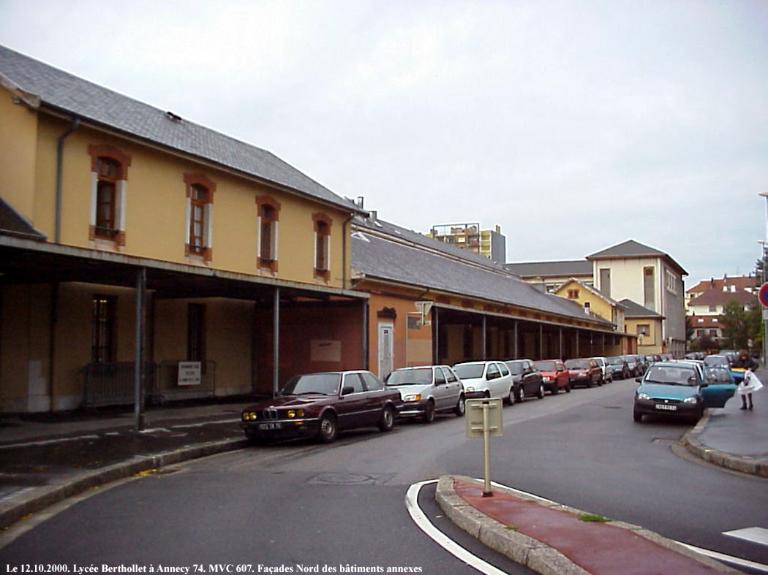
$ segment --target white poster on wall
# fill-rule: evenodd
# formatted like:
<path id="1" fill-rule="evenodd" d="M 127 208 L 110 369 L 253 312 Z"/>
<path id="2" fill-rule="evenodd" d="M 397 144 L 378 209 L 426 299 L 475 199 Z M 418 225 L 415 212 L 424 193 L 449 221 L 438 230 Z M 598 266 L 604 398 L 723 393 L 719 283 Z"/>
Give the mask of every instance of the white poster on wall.
<path id="1" fill-rule="evenodd" d="M 178 377 L 177 386 L 188 386 L 199 385 L 202 383 L 201 362 L 193 362 L 187 361 L 185 362 L 179 362 L 178 367 Z"/>
<path id="2" fill-rule="evenodd" d="M 337 340 L 311 340 L 311 361 L 316 362 L 341 362 L 341 341 Z"/>

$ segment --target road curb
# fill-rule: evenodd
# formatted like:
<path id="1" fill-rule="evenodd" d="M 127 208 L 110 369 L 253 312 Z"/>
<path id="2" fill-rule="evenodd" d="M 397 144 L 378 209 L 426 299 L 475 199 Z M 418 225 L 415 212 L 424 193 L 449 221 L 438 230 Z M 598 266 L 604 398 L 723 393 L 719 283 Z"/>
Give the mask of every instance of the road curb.
<path id="1" fill-rule="evenodd" d="M 59 484 L 36 488 L 30 493 L 24 490 L 3 500 L 0 510 L 0 529 L 4 529 L 28 515 L 37 512 L 63 500 L 83 492 L 88 489 L 128 477 L 140 472 L 157 469 L 184 461 L 242 448 L 248 445 L 245 439 L 234 438 L 208 442 L 151 455 L 137 456 L 129 460 L 92 471 L 84 472 Z"/>
<path id="2" fill-rule="evenodd" d="M 694 428 L 688 431 L 681 440 L 681 444 L 693 455 L 707 462 L 729 469 L 761 477 L 768 477 L 768 463 L 764 459 L 758 460 L 745 456 L 737 456 L 709 447 L 701 442 L 699 438 L 709 421 L 710 415 L 708 410 Z"/>
<path id="3" fill-rule="evenodd" d="M 589 575 L 589 573 L 557 550 L 547 544 L 507 528 L 502 524 L 481 512 L 458 495 L 453 488 L 454 480 L 482 485 L 480 480 L 463 476 L 443 476 L 439 478 L 436 493 L 436 500 L 447 517 L 455 524 L 490 548 L 542 575 Z M 656 544 L 686 556 L 722 573 L 736 574 L 741 572 L 693 551 L 677 542 L 638 526 L 619 521 L 609 521 L 605 524 L 628 530 Z M 584 511 L 556 503 L 546 501 L 494 484 L 494 490 L 504 491 L 521 499 L 576 515 L 583 515 Z"/>

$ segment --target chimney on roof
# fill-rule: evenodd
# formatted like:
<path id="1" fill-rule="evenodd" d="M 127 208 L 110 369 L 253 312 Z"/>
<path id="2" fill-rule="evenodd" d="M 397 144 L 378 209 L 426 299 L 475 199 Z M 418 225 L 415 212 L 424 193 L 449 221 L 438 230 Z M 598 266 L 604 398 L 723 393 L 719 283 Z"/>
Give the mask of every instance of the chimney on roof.
<path id="1" fill-rule="evenodd" d="M 174 122 L 179 123 L 182 121 L 182 118 L 176 114 L 170 111 L 166 111 L 166 117 L 170 120 Z"/>
<path id="2" fill-rule="evenodd" d="M 713 288 L 715 285 L 715 281 L 713 277 L 711 277 L 710 284 L 711 287 Z"/>
<path id="3" fill-rule="evenodd" d="M 364 209 L 364 197 L 362 196 L 358 196 L 356 202 L 355 202 L 357 206 L 361 209 Z"/>
<path id="4" fill-rule="evenodd" d="M 590 315 L 590 302 L 585 302 L 584 305 L 583 310 L 585 314 L 586 315 Z"/>

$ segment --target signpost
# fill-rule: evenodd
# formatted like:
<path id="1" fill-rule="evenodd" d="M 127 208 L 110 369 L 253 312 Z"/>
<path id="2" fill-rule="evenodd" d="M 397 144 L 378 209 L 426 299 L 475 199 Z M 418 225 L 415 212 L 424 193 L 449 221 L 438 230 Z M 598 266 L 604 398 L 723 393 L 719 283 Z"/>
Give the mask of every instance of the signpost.
<path id="1" fill-rule="evenodd" d="M 490 437 L 499 437 L 503 435 L 502 399 L 471 399 L 466 401 L 466 432 L 468 438 L 483 438 L 484 446 L 484 484 L 483 497 L 493 497 L 490 475 Z"/>
<path id="2" fill-rule="evenodd" d="M 763 320 L 764 324 L 763 345 L 763 361 L 768 363 L 768 282 L 764 282 L 761 286 L 758 292 L 758 298 L 763 308 Z M 764 245 L 763 272 L 764 278 L 765 280 L 766 267 L 765 269 L 766 261 L 765 254 L 766 250 Z"/>

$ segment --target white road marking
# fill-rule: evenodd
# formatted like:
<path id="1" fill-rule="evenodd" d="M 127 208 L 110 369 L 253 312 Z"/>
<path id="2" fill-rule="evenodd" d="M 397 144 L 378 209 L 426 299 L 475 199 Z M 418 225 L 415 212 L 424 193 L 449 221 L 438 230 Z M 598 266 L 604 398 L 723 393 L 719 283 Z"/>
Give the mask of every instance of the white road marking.
<path id="1" fill-rule="evenodd" d="M 51 444 L 74 441 L 85 439 L 98 439 L 99 435 L 82 435 L 84 436 L 69 437 L 56 439 L 44 440 L 21 443 L 17 443 L 5 445 L 0 445 L 0 449 L 7 449 L 34 446 L 41 446 Z"/>
<path id="2" fill-rule="evenodd" d="M 209 424 L 232 423 L 239 422 L 241 418 L 234 418 L 232 419 L 228 419 L 211 421 L 207 421 L 199 423 L 189 424 L 175 425 L 169 426 L 173 429 L 180 429 L 201 427 Z"/>
<path id="3" fill-rule="evenodd" d="M 448 551 L 469 565 L 484 573 L 497 575 L 503 572 L 473 555 L 449 539 L 432 525 L 418 506 L 417 500 L 419 491 L 423 485 L 437 482 L 437 480 L 430 480 L 417 483 L 409 487 L 406 497 L 406 503 L 411 516 L 420 528 L 429 536 Z M 768 565 L 755 562 L 697 547 L 677 541 L 671 540 L 692 551 L 725 563 L 752 569 L 759 572 L 768 574 Z M 764 544 L 768 544 L 764 538 L 768 536 L 768 530 L 761 528 L 752 528 L 723 533 L 727 535 L 738 537 L 735 533 L 748 532 L 752 533 L 756 531 L 762 536 L 760 540 L 753 537 L 740 537 L 750 541 Z M 492 481 L 492 485 L 548 503 L 557 503 L 537 495 L 503 485 Z M 464 554 L 478 562 L 477 565 L 464 558 Z M 421 524 L 416 514 L 421 517 L 427 528 Z M 487 566 L 493 571 L 486 571 L 479 565 Z M 444 539 L 447 545 L 443 544 L 438 538 Z M 428 529 L 436 533 L 435 537 Z M 456 548 L 456 552 L 450 547 Z"/>
<path id="4" fill-rule="evenodd" d="M 768 529 L 757 527 L 752 527 L 750 528 L 746 528 L 725 532 L 722 534 L 733 537 L 768 546 Z"/>
<path id="5" fill-rule="evenodd" d="M 453 541 L 435 527 L 418 506 L 418 495 L 421 488 L 425 485 L 438 482 L 436 480 L 418 482 L 410 486 L 406 495 L 406 506 L 411 517 L 420 529 L 435 542 L 457 558 L 478 571 L 486 575 L 505 575 L 505 572 L 477 557 Z"/>
<path id="6" fill-rule="evenodd" d="M 742 567 L 749 568 L 762 573 L 768 573 L 768 565 L 758 563 L 723 554 L 713 551 L 678 542 L 685 547 L 691 550 L 717 560 L 726 563 Z"/>

